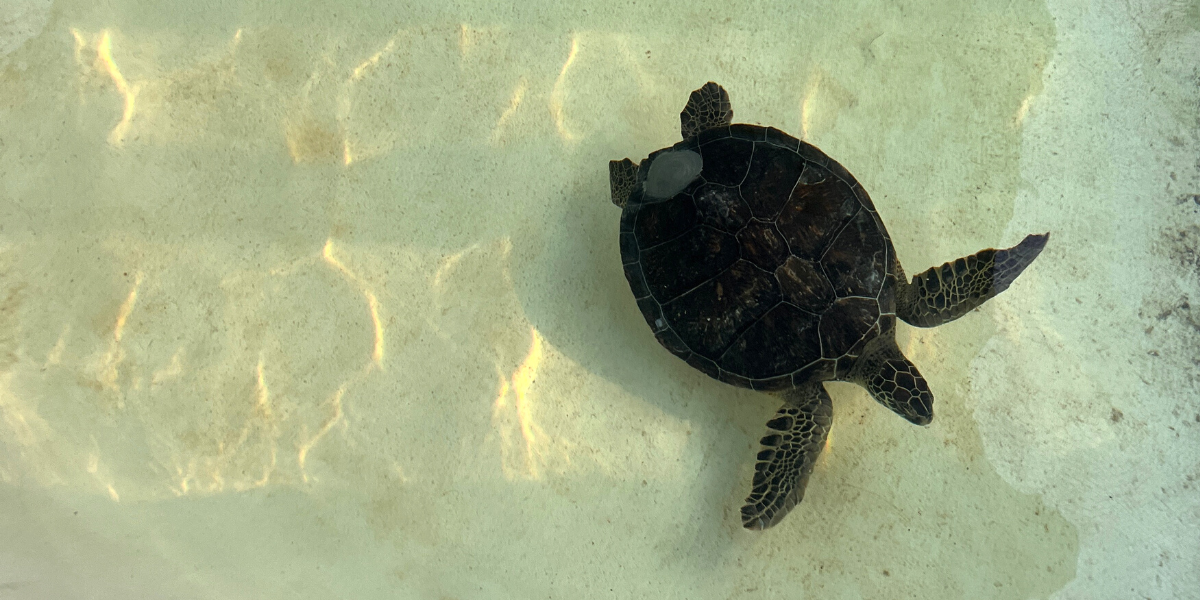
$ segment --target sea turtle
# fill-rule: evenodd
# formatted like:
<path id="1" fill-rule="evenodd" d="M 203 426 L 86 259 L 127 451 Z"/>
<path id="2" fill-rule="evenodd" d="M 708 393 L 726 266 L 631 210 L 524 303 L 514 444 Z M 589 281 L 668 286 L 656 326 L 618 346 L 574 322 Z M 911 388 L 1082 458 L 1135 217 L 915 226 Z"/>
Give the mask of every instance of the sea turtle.
<path id="1" fill-rule="evenodd" d="M 711 81 L 692 93 L 680 116 L 683 141 L 654 152 L 638 165 L 627 159 L 609 162 L 612 201 L 622 209 L 619 240 L 624 272 L 641 311 L 660 344 L 688 364 L 723 383 L 778 394 L 783 402 L 761 441 L 751 491 L 741 511 L 743 526 L 760 530 L 777 524 L 800 500 L 831 425 L 831 402 L 822 381 L 849 381 L 865 387 L 877 401 L 914 424 L 927 425 L 932 419 L 933 396 L 916 366 L 903 356 L 894 339 L 896 318 L 922 328 L 953 321 L 1007 288 L 1041 251 L 1050 234 L 1029 235 L 1017 246 L 1003 250 L 987 249 L 928 270 L 907 281 L 884 226 L 867 193 L 847 170 L 815 147 L 773 128 L 733 123 L 728 92 Z"/>

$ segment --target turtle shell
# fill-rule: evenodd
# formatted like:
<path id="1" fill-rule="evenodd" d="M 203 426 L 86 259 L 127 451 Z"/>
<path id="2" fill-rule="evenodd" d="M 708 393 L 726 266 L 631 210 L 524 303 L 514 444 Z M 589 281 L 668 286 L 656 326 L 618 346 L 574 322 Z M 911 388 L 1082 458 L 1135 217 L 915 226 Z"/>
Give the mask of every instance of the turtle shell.
<path id="1" fill-rule="evenodd" d="M 781 390 L 807 382 L 844 378 L 867 342 L 895 326 L 893 250 L 889 237 L 865 191 L 845 169 L 814 147 L 773 128 L 739 124 L 711 129 L 654 153 L 640 164 L 636 185 L 622 211 L 620 242 L 624 270 L 640 309 L 661 344 L 694 367 L 719 380 L 757 390 Z M 656 159 L 681 149 L 700 154 L 699 174 L 669 198 L 657 198 L 646 192 L 646 179 Z"/>

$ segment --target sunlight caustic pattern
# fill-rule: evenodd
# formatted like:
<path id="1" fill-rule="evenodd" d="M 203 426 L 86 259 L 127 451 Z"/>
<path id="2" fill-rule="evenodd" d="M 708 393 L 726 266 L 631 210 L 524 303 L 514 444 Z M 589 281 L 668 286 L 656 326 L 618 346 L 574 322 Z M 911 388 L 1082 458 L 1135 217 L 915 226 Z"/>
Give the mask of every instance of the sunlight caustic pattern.
<path id="1" fill-rule="evenodd" d="M 454 37 L 460 70 L 480 69 L 484 46 L 503 44 L 507 33 L 504 27 L 460 24 L 453 33 L 401 28 L 371 51 L 347 63 L 337 50 L 327 50 L 314 62 L 287 67 L 309 76 L 289 86 L 271 79 L 247 87 L 244 75 L 277 68 L 259 63 L 271 37 L 259 31 L 236 29 L 226 49 L 178 66 L 167 67 L 154 60 L 163 42 L 155 39 L 132 40 L 109 28 L 93 33 L 74 27 L 69 30 L 74 39 L 74 58 L 80 70 L 80 100 L 84 104 L 90 94 L 115 90 L 122 100 L 121 111 L 106 139 L 111 147 L 121 148 L 133 142 L 171 144 L 218 135 L 212 126 L 231 102 L 257 116 L 244 115 L 249 124 L 274 123 L 282 130 L 284 146 L 295 165 L 333 160 L 347 167 L 364 159 L 386 154 L 406 141 L 404 132 L 415 125 L 405 119 L 416 114 L 394 103 L 393 91 L 399 78 L 416 77 L 401 65 L 435 53 L 442 34 Z M 562 142 L 578 143 L 593 127 L 571 118 L 569 105 L 582 101 L 571 78 L 575 70 L 610 60 L 604 55 L 615 52 L 616 68 L 633 75 L 642 93 L 654 87 L 654 78 L 634 54 L 629 37 L 601 32 L 573 31 L 556 74 L 527 72 L 514 74 L 506 106 L 497 106 L 499 115 L 484 140 L 496 146 L 511 132 L 544 132 L 519 116 L 521 108 L 533 104 L 548 111 L 540 116 Z M 239 53 L 239 48 L 249 39 L 250 50 Z M 250 134 L 244 125 L 236 130 Z"/>
<path id="2" fill-rule="evenodd" d="M 814 70 L 806 85 L 806 90 L 801 100 L 801 124 L 800 139 L 804 140 L 808 138 L 812 122 L 814 100 L 821 84 L 821 76 L 820 72 Z"/>
<path id="3" fill-rule="evenodd" d="M 117 316 L 107 350 L 94 354 L 87 368 L 119 411 L 136 402 L 140 411 L 154 397 L 193 383 L 199 371 L 212 368 L 214 377 L 247 377 L 247 385 L 219 417 L 225 420 L 188 448 L 166 443 L 172 455 L 165 460 L 172 490 L 178 495 L 247 489 L 296 480 L 312 482 L 313 453 L 338 427 L 347 428 L 347 404 L 353 402 L 354 386 L 377 369 L 383 372 L 388 354 L 383 308 L 373 285 L 348 265 L 353 263 L 329 237 L 318 252 L 298 259 L 287 268 L 252 272 L 238 285 L 252 288 L 318 264 L 340 275 L 365 303 L 371 329 L 370 359 L 359 369 L 356 364 L 308 402 L 309 422 L 295 419 L 296 392 L 287 385 L 288 354 L 257 350 L 217 365 L 203 364 L 184 344 L 169 350 L 142 376 L 126 373 L 136 361 L 126 358 L 145 338 L 126 349 L 123 338 L 146 277 L 139 271 Z M 405 74 L 392 65 L 414 60 L 425 43 L 450 41 L 451 57 L 469 72 L 494 44 L 504 44 L 504 27 L 478 27 L 463 23 L 451 31 L 399 30 L 347 61 L 334 50 L 323 51 L 316 62 L 297 63 L 295 87 L 274 87 L 272 83 L 254 89 L 267 97 L 241 98 L 237 105 L 264 112 L 262 121 L 282 126 L 284 142 L 295 166 L 326 160 L 349 167 L 366 158 L 391 151 L 405 123 L 385 128 L 375 121 L 390 114 L 367 110 Z M 75 57 L 84 79 L 81 89 L 120 94 L 124 106 L 106 141 L 116 149 L 151 139 L 166 146 L 184 141 L 175 137 L 180 131 L 204 136 L 204 124 L 215 123 L 221 113 L 205 104 L 192 105 L 179 88 L 209 99 L 215 84 L 217 96 L 249 94 L 237 74 L 255 72 L 269 38 L 261 31 L 238 29 L 218 57 L 171 70 L 154 63 L 160 40 L 130 40 L 111 28 L 89 34 L 72 27 Z M 565 365 L 541 333 L 517 316 L 492 350 L 479 357 L 494 364 L 498 383 L 491 407 L 493 426 L 499 439 L 503 474 L 510 479 L 539 479 L 572 463 L 568 451 L 582 439 L 558 427 L 563 398 L 548 406 L 558 412 L 539 412 L 537 379 L 550 363 Z M 498 144 L 507 136 L 540 132 L 571 144 L 579 141 L 595 128 L 569 110 L 582 98 L 577 72 L 613 54 L 619 69 L 631 73 L 639 93 L 654 92 L 655 73 L 642 63 L 640 42 L 618 33 L 572 31 L 562 57 L 550 57 L 542 72 L 520 72 L 500 84 L 513 86 L 478 142 Z M 436 309 L 415 318 L 427 320 L 437 336 L 469 349 L 461 331 L 447 328 Z M 435 306 L 446 274 L 479 244 L 445 257 L 432 276 Z M 58 365 L 66 347 L 61 340 L 45 361 Z M 190 120 L 189 109 L 213 110 L 208 120 Z M 222 318 L 236 321 L 257 317 L 235 309 Z M 528 333 L 528 351 L 520 355 L 524 327 Z M 810 100 L 821 82 L 816 76 L 809 87 Z M 160 287 L 160 272 L 151 270 L 150 281 Z M 506 237 L 501 253 L 506 257 L 512 245 Z M 530 118 L 541 121 L 541 127 L 529 127 Z M 216 73 L 205 80 L 195 73 Z"/>
<path id="4" fill-rule="evenodd" d="M 524 317 L 514 295 L 509 263 L 513 242 L 507 237 L 486 244 L 475 244 L 441 258 L 430 280 L 433 304 L 428 323 L 433 332 L 452 346 L 457 354 L 474 355 L 491 362 L 496 376 L 496 394 L 491 403 L 491 419 L 494 435 L 487 436 L 498 444 L 501 472 L 507 480 L 535 480 L 543 478 L 548 471 L 563 472 L 571 465 L 570 452 L 576 445 L 565 436 L 549 434 L 539 420 L 538 407 L 549 410 L 551 418 L 561 418 L 576 399 L 559 394 L 549 404 L 538 405 L 536 389 L 539 378 L 554 377 L 548 370 L 562 365 L 562 357 Z M 463 284 L 468 285 L 481 303 L 463 302 Z M 521 354 L 522 335 L 519 328 L 527 332 L 528 345 Z M 482 333 L 475 324 L 488 324 Z M 541 420 L 547 419 L 547 412 L 541 412 Z"/>
<path id="5" fill-rule="evenodd" d="M 521 77 L 513 91 L 510 100 L 510 104 L 501 115 L 497 121 L 493 129 L 490 141 L 494 145 L 498 144 L 502 136 L 504 130 L 504 126 L 517 110 L 525 96 L 528 86 L 527 77 Z"/>
<path id="6" fill-rule="evenodd" d="M 256 366 L 253 399 L 254 407 L 231 442 L 218 441 L 216 454 L 188 458 L 185 463 L 174 466 L 177 480 L 173 490 L 177 496 L 194 492 L 215 493 L 230 489 L 240 491 L 267 486 L 279 467 L 279 443 L 288 444 L 288 432 L 284 432 L 284 423 L 290 417 L 285 410 L 283 415 L 276 409 L 281 399 L 276 399 L 269 382 L 267 359 L 260 353 Z M 337 425 L 346 426 L 344 407 L 347 391 L 377 369 L 383 370 L 385 330 L 380 318 L 380 304 L 370 284 L 336 256 L 336 249 L 332 239 L 327 239 L 319 254 L 319 263 L 335 271 L 363 297 L 371 320 L 373 339 L 367 363 L 349 374 L 326 399 L 312 407 L 324 415 L 313 432 L 305 422 L 294 426 L 295 465 L 298 469 L 300 482 L 311 483 L 316 480 L 308 471 L 308 460 L 312 451 L 322 443 Z M 241 475 L 228 482 L 225 474 L 242 453 L 267 453 L 260 475 L 251 479 Z M 306 265 L 313 265 L 313 258 L 309 257 L 267 272 L 271 277 L 287 277 Z M 256 432 L 265 441 L 266 447 L 257 449 L 245 448 Z M 203 479 L 204 485 L 196 486 Z"/>
<path id="7" fill-rule="evenodd" d="M 269 463 L 264 468 L 263 476 L 259 479 L 252 482 L 249 487 L 263 487 L 268 483 L 271 475 L 277 464 L 277 444 L 273 442 L 278 436 L 277 431 L 278 427 L 276 418 L 272 408 L 270 390 L 264 372 L 264 362 L 261 356 L 256 366 L 256 376 L 255 387 L 257 406 L 255 416 L 263 422 L 269 424 L 273 430 L 272 441 L 269 451 L 270 455 Z"/>
<path id="8" fill-rule="evenodd" d="M 1024 121 L 1027 116 L 1032 102 L 1038 93 L 1031 89 L 1024 97 L 1014 116 L 1013 123 L 1013 127 L 1017 128 L 1021 127 Z"/>
<path id="9" fill-rule="evenodd" d="M 230 489 L 241 491 L 265 487 L 269 482 L 278 465 L 278 442 L 281 435 L 280 422 L 272 406 L 272 397 L 265 373 L 265 362 L 261 354 L 255 368 L 254 410 L 242 425 L 237 436 L 231 443 L 218 442 L 216 456 L 212 455 L 188 458 L 185 465 L 177 456 L 174 462 L 174 471 L 177 480 L 170 490 L 178 497 L 193 493 L 217 493 Z M 256 479 L 244 477 L 226 477 L 232 463 L 244 452 L 254 453 L 253 449 L 247 450 L 251 436 L 258 429 L 262 430 L 267 442 L 269 458 L 262 468 L 262 475 Z M 177 361 L 178 352 L 172 362 Z M 243 476 L 250 474 L 243 472 Z"/>
<path id="10" fill-rule="evenodd" d="M 555 442 L 536 421 L 533 412 L 534 404 L 532 390 L 544 357 L 544 342 L 540 332 L 530 327 L 531 345 L 525 358 L 508 377 L 497 366 L 499 390 L 493 405 L 493 422 L 501 435 L 502 471 L 507 479 L 540 479 L 548 466 L 559 461 L 569 466 L 570 458 L 564 450 L 557 448 Z M 513 435 L 515 429 L 520 439 Z"/>
<path id="11" fill-rule="evenodd" d="M 135 280 L 125 300 L 120 307 L 114 326 L 109 348 L 104 354 L 100 356 L 94 365 L 98 380 L 105 389 L 114 392 L 117 388 L 117 382 L 119 375 L 119 367 L 125 357 L 125 352 L 122 343 L 126 322 L 137 304 L 138 292 L 143 280 L 143 274 L 139 272 L 135 275 Z M 118 394 L 117 399 L 117 409 L 124 408 L 124 398 Z"/>
<path id="12" fill-rule="evenodd" d="M 460 68 L 464 61 L 471 55 L 482 39 L 489 36 L 493 36 L 499 33 L 500 28 L 493 26 L 477 27 L 467 23 L 461 23 L 459 29 Z"/>
<path id="13" fill-rule="evenodd" d="M 578 54 L 580 41 L 579 34 L 573 34 L 571 38 L 570 50 L 551 91 L 550 100 L 550 108 L 557 131 L 562 139 L 569 142 L 577 141 L 578 137 L 567 127 L 565 116 L 564 105 L 568 92 L 567 87 L 567 79 L 568 73 Z"/>
<path id="14" fill-rule="evenodd" d="M 339 273 L 364 296 L 371 319 L 374 339 L 370 361 L 354 375 L 342 383 L 327 401 L 330 413 L 313 435 L 307 436 L 307 427 L 302 433 L 303 440 L 298 445 L 297 458 L 302 480 L 307 484 L 312 479 L 307 471 L 306 463 L 309 452 L 322 441 L 334 426 L 339 424 L 346 425 L 344 418 L 343 401 L 349 387 L 366 377 L 375 369 L 383 370 L 385 330 L 379 315 L 380 307 L 376 294 L 368 283 L 335 256 L 333 240 L 329 237 L 323 247 L 321 255 L 324 262 Z"/>
<path id="15" fill-rule="evenodd" d="M 99 480 L 101 484 L 107 492 L 110 499 L 114 502 L 120 502 L 120 495 L 117 491 L 112 483 L 108 478 L 101 475 L 100 461 L 98 455 L 94 453 L 89 455 L 86 468 L 86 472 Z"/>
<path id="16" fill-rule="evenodd" d="M 124 101 L 124 106 L 121 120 L 111 131 L 108 137 L 108 142 L 113 145 L 119 147 L 123 145 L 134 115 L 137 95 L 141 88 L 141 83 L 130 84 L 120 70 L 113 57 L 111 32 L 105 28 L 100 34 L 95 44 L 96 59 L 94 67 L 108 74 Z M 71 32 L 75 40 L 75 58 L 83 66 L 82 50 L 89 44 L 80 30 L 72 27 Z"/>
<path id="17" fill-rule="evenodd" d="M 388 349 L 381 303 L 372 284 L 353 270 L 330 237 L 317 253 L 291 262 L 289 267 L 246 274 L 238 286 L 252 288 L 319 263 L 340 275 L 364 300 L 372 329 L 368 362 L 319 394 L 306 409 L 318 412 L 309 424 L 296 419 L 295 390 L 288 387 L 286 355 L 266 350 L 204 364 L 185 342 L 159 356 L 135 356 L 147 347 L 144 322 L 130 321 L 147 277 L 160 290 L 171 283 L 159 281 L 165 271 L 137 272 L 104 348 L 81 365 L 103 390 L 111 410 L 153 411 L 153 398 L 196 383 L 196 377 L 247 377 L 249 386 L 236 399 L 224 397 L 219 384 L 210 391 L 224 402 L 217 423 L 186 448 L 167 438 L 161 442 L 171 455 L 162 459 L 175 495 L 250 489 L 289 481 L 289 464 L 294 478 L 309 483 L 313 452 L 338 427 L 347 427 L 346 408 L 356 383 L 377 369 L 383 372 Z M 244 61 L 260 60 L 265 37 L 261 32 L 237 30 L 221 56 L 168 70 L 154 61 L 160 40 L 132 41 L 111 28 L 89 33 L 72 27 L 75 59 L 81 70 L 81 102 L 87 93 L 119 94 L 124 104 L 119 117 L 106 142 L 115 149 L 149 140 L 166 146 L 196 139 L 220 116 L 215 107 L 191 101 L 191 93 L 207 99 L 247 93 L 237 74 L 256 70 Z M 398 76 L 390 63 L 406 60 L 423 41 L 442 41 L 436 33 L 403 29 L 348 63 L 326 50 L 317 63 L 299 64 L 298 86 L 287 89 L 267 85 L 257 88 L 269 96 L 238 101 L 283 126 L 286 147 L 295 165 L 309 163 L 328 156 L 346 167 L 393 148 L 396 132 L 378 132 L 370 125 L 379 115 L 361 110 L 388 87 L 387 79 Z M 546 413 L 538 422 L 536 381 L 553 351 L 537 328 L 514 323 L 492 356 L 499 382 L 492 406 L 493 424 L 502 443 L 502 470 L 508 479 L 536 479 L 571 462 L 567 451 L 572 443 L 547 433 Z M 578 142 L 589 128 L 570 118 L 568 107 L 575 102 L 572 75 L 598 51 L 615 50 L 618 62 L 633 73 L 642 92 L 653 85 L 653 77 L 639 61 L 628 37 L 592 32 L 572 32 L 557 70 L 516 76 L 506 105 L 480 142 L 496 144 L 513 132 L 538 131 L 521 119 L 532 104 L 545 132 L 567 142 Z M 468 70 L 488 46 L 503 38 L 504 28 L 463 25 L 456 28 L 460 66 Z M 46 365 L 73 370 L 66 339 L 70 323 L 58 343 L 46 357 Z M 479 244 L 445 258 L 432 277 L 435 303 L 444 275 Z M 461 344 L 460 332 L 448 333 L 434 312 L 426 317 L 439 337 Z M 514 369 L 514 352 L 519 352 L 520 327 L 528 327 L 529 349 Z M 127 348 L 125 331 L 129 322 L 138 322 L 138 338 Z M 234 309 L 221 318 L 236 321 L 255 317 Z M 315 122 L 321 140 L 307 139 Z M 322 93 L 334 101 L 331 110 L 321 100 Z M 212 111 L 194 119 L 188 110 Z M 94 451 L 102 468 L 102 445 Z M 505 239 L 503 252 L 506 256 L 512 244 Z M 248 39 L 250 50 L 237 50 Z M 145 494 L 134 489 L 131 498 Z"/>
<path id="18" fill-rule="evenodd" d="M 348 384 L 343 383 L 330 399 L 329 403 L 332 409 L 332 414 L 328 417 L 315 434 L 300 443 L 297 454 L 297 458 L 301 473 L 302 479 L 306 484 L 311 480 L 307 472 L 306 465 L 307 455 L 326 435 L 334 426 L 343 421 L 343 411 L 342 400 Z"/>
<path id="19" fill-rule="evenodd" d="M 5 452 L 0 454 L 0 458 L 18 457 L 30 466 L 26 469 L 19 469 L 16 461 L 0 460 L 0 482 L 13 483 L 25 478 L 44 480 L 48 483 L 62 483 L 61 479 L 46 471 L 42 464 L 50 461 L 52 452 L 45 450 L 52 442 L 55 432 L 49 423 L 39 414 L 35 407 L 18 395 L 13 388 L 14 375 L 12 371 L 0 373 L 0 421 L 5 427 L 4 435 L 0 437 L 0 446 Z"/>
<path id="20" fill-rule="evenodd" d="M 241 29 L 235 31 L 226 49 L 207 56 L 203 55 L 181 65 L 168 67 L 155 61 L 163 41 L 153 38 L 131 39 L 115 29 L 106 28 L 93 33 L 72 26 L 69 30 L 74 42 L 73 54 L 77 69 L 80 106 L 85 106 L 93 93 L 103 99 L 115 91 L 122 101 L 119 115 L 105 139 L 112 148 L 124 148 L 131 142 L 171 144 L 193 141 L 209 134 L 209 126 L 218 118 L 217 109 L 233 88 L 237 73 L 234 57 L 244 35 Z"/>
<path id="21" fill-rule="evenodd" d="M 325 262 L 335 269 L 349 281 L 364 295 L 373 325 L 374 341 L 371 357 L 373 366 L 383 369 L 384 347 L 384 328 L 379 315 L 379 303 L 376 295 L 369 285 L 337 259 L 333 254 L 333 241 L 331 237 L 326 242 L 322 251 L 322 257 Z"/>
<path id="22" fill-rule="evenodd" d="M 110 246 L 109 264 L 90 284 L 104 296 L 87 305 L 101 307 L 88 316 L 50 315 L 61 331 L 35 341 L 20 338 L 21 350 L 0 375 L 0 480 L 89 488 L 115 502 L 244 491 L 274 485 L 312 484 L 321 475 L 314 472 L 314 453 L 347 424 L 346 406 L 366 377 L 383 370 L 385 354 L 384 308 L 369 277 L 353 266 L 355 258 L 329 240 L 279 268 L 237 268 L 217 251 L 208 254 L 175 248 L 148 259 L 147 248 L 136 241 L 123 240 Z M 335 348 L 327 348 L 329 330 L 366 327 L 348 332 Z M 309 313 L 303 304 L 313 293 L 329 295 Z M 11 301 L 21 319 L 29 320 L 19 303 Z M 0 328 L 10 326 L 0 311 Z M 328 357 L 314 363 L 312 352 Z M 339 314 L 321 314 L 324 306 Z"/>
<path id="23" fill-rule="evenodd" d="M 340 134 L 342 138 L 343 165 L 349 167 L 356 159 L 361 158 L 361 153 L 356 155 L 349 132 L 351 115 L 354 107 L 352 97 L 354 87 L 361 82 L 368 73 L 377 66 L 381 59 L 394 52 L 398 41 L 404 32 L 402 31 L 389 38 L 382 48 L 356 66 L 342 86 L 337 99 L 338 121 L 340 125 Z"/>

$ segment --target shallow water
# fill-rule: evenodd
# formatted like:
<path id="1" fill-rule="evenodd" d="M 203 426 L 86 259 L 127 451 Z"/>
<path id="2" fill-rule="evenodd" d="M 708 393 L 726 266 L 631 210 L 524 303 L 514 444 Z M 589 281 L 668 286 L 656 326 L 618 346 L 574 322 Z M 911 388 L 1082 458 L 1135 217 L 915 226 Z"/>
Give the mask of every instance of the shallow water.
<path id="1" fill-rule="evenodd" d="M 482 2 L 442 5 L 169 3 L 2 0 L 0 26 L 0 596 L 7 598 L 535 598 L 1190 598 L 1200 589 L 1200 402 L 1196 401 L 1200 271 L 1200 73 L 1200 9 L 1184 3 L 1007 2 L 1002 10 L 949 3 L 841 3 L 825 8 L 700 1 L 687 8 L 539 2 L 501 11 Z M 909 274 L 983 248 L 1011 246 L 1028 233 L 1053 232 L 1045 252 L 1008 291 L 965 318 L 932 330 L 900 326 L 900 343 L 937 395 L 933 425 L 916 428 L 874 403 L 860 387 L 833 383 L 834 429 L 801 505 L 775 529 L 747 533 L 739 519 L 759 439 L 778 401 L 714 382 L 665 352 L 648 332 L 622 274 L 606 163 L 674 144 L 687 93 L 712 79 L 730 90 L 736 121 L 776 126 L 818 146 L 849 169 L 872 195 Z"/>

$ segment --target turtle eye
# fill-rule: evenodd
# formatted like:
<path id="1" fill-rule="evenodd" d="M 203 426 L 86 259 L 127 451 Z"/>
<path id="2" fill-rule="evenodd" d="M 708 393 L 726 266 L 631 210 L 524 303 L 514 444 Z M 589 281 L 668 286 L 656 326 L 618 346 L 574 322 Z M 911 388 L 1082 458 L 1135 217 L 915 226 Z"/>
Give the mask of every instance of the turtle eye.
<path id="1" fill-rule="evenodd" d="M 703 160 L 699 153 L 689 150 L 666 151 L 655 157 L 650 166 L 643 188 L 646 195 L 655 198 L 671 198 L 699 176 L 703 166 Z"/>

